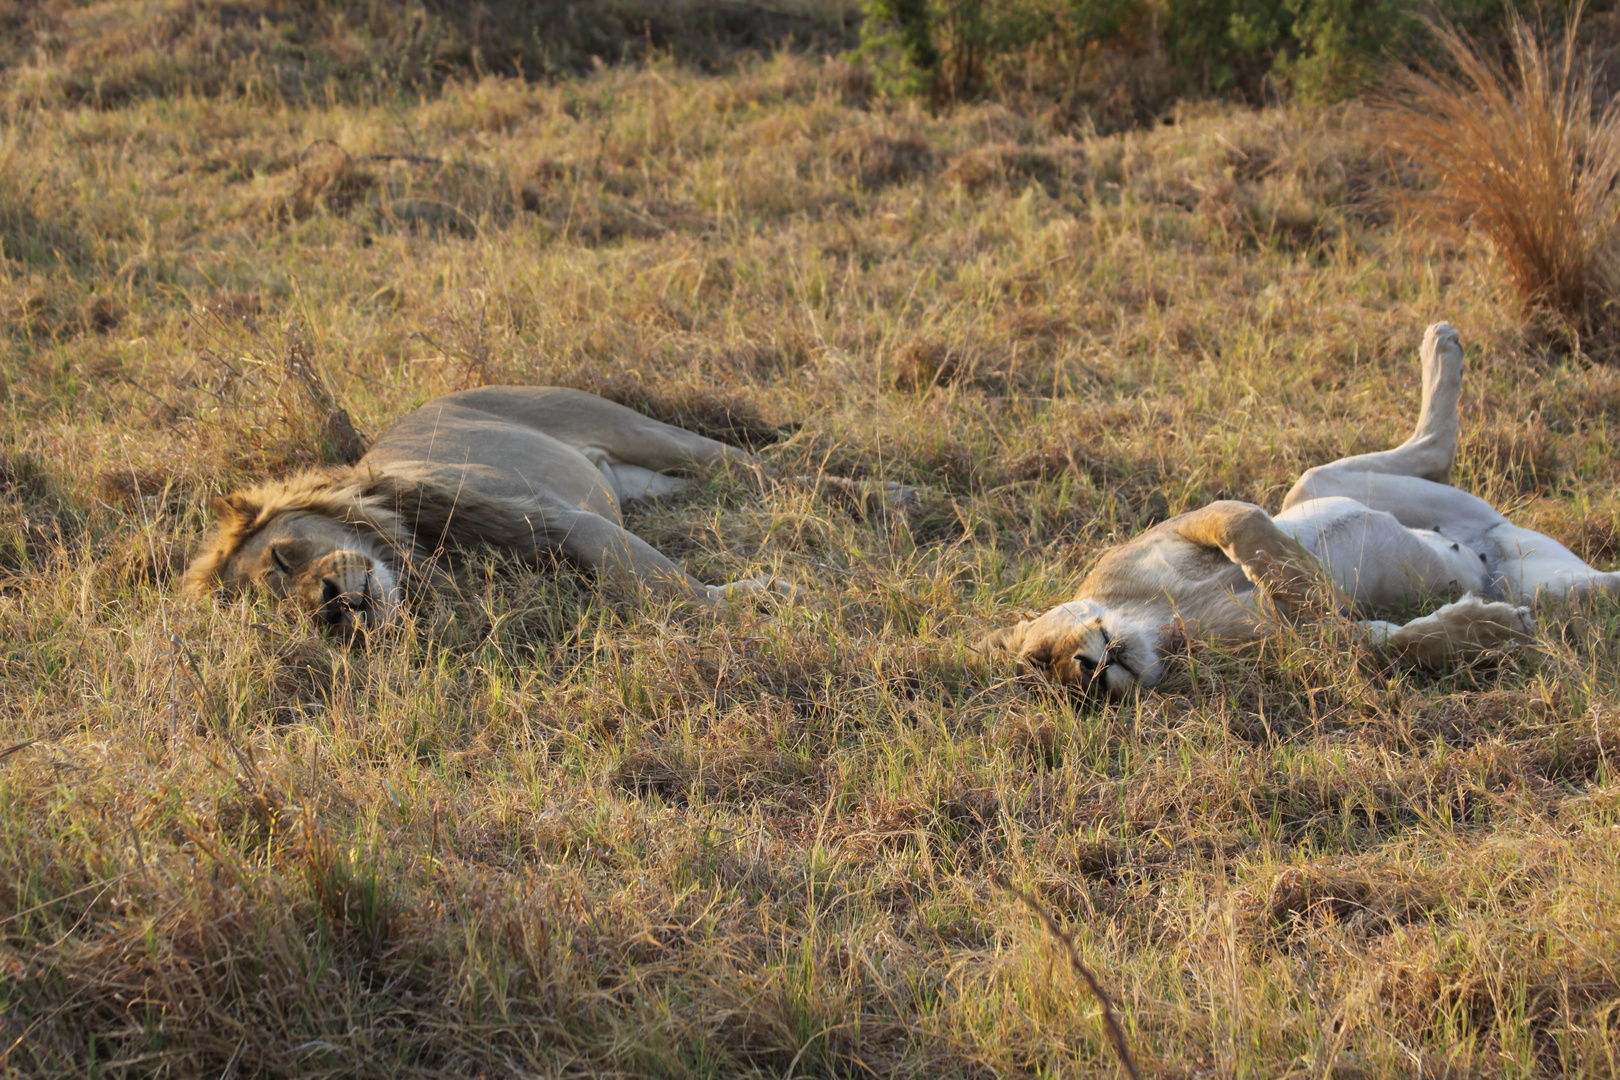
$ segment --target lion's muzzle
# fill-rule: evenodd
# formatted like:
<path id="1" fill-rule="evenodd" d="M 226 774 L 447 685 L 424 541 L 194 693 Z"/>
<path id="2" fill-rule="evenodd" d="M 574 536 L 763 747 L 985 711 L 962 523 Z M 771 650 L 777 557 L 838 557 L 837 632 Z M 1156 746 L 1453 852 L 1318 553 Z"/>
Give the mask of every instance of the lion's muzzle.
<path id="1" fill-rule="evenodd" d="M 353 634 L 380 626 L 393 616 L 399 604 L 398 590 L 392 574 L 380 563 L 364 553 L 351 550 L 340 550 L 321 557 L 311 564 L 301 584 L 300 592 L 303 606 L 313 614 L 317 622 L 331 629 Z"/>

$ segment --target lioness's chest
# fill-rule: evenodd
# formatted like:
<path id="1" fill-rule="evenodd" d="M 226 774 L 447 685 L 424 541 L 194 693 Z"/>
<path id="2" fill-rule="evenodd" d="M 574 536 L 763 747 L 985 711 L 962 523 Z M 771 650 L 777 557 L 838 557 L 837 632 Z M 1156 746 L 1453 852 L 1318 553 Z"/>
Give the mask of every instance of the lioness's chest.
<path id="1" fill-rule="evenodd" d="M 1220 549 L 1191 542 L 1173 530 L 1174 522 L 1165 522 L 1128 543 L 1106 553 L 1082 585 L 1082 594 L 1106 603 L 1166 603 L 1178 609 L 1195 608 L 1212 602 L 1229 603 L 1234 597 L 1245 598 L 1255 589 L 1238 565 L 1227 558 Z"/>

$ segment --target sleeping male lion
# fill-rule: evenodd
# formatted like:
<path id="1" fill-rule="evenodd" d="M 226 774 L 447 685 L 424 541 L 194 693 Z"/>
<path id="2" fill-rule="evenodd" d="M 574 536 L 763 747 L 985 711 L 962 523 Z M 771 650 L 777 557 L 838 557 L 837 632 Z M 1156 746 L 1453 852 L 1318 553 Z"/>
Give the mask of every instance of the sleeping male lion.
<path id="1" fill-rule="evenodd" d="M 1226 500 L 1170 519 L 1102 555 L 1073 600 L 986 638 L 987 651 L 1009 651 L 1057 682 L 1118 697 L 1160 681 L 1167 639 L 1179 631 L 1196 636 L 1252 641 L 1272 631 L 1276 611 L 1299 606 L 1318 585 L 1323 568 L 1345 607 L 1388 612 L 1457 597 L 1431 613 L 1400 624 L 1368 619 L 1357 624 L 1367 641 L 1427 667 L 1478 654 L 1529 632 L 1531 603 L 1597 590 L 1620 591 L 1620 574 L 1597 571 L 1554 540 L 1513 524 L 1487 502 L 1446 484 L 1455 456 L 1463 357 L 1456 333 L 1446 322 L 1428 327 L 1421 349 L 1422 399 L 1420 418 L 1413 436 L 1395 449 L 1350 457 L 1308 470 L 1292 488 L 1275 518 L 1252 504 Z"/>
<path id="2" fill-rule="evenodd" d="M 671 471 L 734 464 L 759 469 L 756 459 L 739 450 L 584 392 L 554 387 L 490 386 L 439 397 L 393 424 L 354 467 L 269 483 L 214 500 L 218 528 L 189 565 L 180 589 L 187 595 L 238 594 L 257 589 L 294 601 L 328 627 L 350 634 L 385 624 L 398 613 L 410 582 L 445 580 L 462 557 L 479 549 L 500 551 L 530 562 L 558 553 L 610 580 L 709 605 L 732 595 L 791 590 L 764 577 L 705 586 L 621 524 L 622 504 L 681 490 L 691 482 Z M 821 478 L 834 492 L 868 510 L 909 504 L 915 493 L 898 485 L 865 492 L 848 480 Z"/>

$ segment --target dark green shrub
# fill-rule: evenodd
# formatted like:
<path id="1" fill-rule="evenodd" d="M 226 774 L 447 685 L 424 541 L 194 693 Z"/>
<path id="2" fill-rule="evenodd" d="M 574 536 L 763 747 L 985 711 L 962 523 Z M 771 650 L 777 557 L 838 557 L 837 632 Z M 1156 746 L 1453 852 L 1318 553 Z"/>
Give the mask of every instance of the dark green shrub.
<path id="1" fill-rule="evenodd" d="M 1220 94 L 1234 90 L 1257 96 L 1266 77 L 1292 40 L 1289 34 L 1293 19 L 1287 0 L 1164 0 L 1164 14 L 1161 31 L 1166 50 L 1189 89 Z"/>
<path id="2" fill-rule="evenodd" d="M 1286 0 L 1295 15 L 1291 33 L 1298 45 L 1293 56 L 1281 56 L 1276 67 L 1283 80 L 1305 97 L 1332 98 L 1358 89 L 1370 82 L 1374 66 L 1381 57 L 1404 54 L 1413 32 L 1420 24 L 1403 0 Z"/>
<path id="3" fill-rule="evenodd" d="M 863 27 L 863 47 L 869 52 L 893 48 L 899 51 L 906 67 L 897 82 L 892 76 L 888 89 L 905 89 L 934 93 L 940 65 L 940 52 L 934 41 L 934 17 L 930 9 L 930 0 L 868 0 Z"/>
<path id="4" fill-rule="evenodd" d="M 1008 71 L 1038 55 L 1051 62 L 1042 65 L 1050 94 L 1061 97 L 1074 91 L 1071 75 L 1093 69 L 1087 65 L 1101 52 L 1151 54 L 1162 47 L 1182 94 L 1235 96 L 1257 102 L 1270 93 L 1290 92 L 1310 99 L 1333 99 L 1359 92 L 1387 62 L 1420 59 L 1432 40 L 1421 31 L 1425 17 L 1452 22 L 1483 41 L 1502 40 L 1507 20 L 1520 10 L 1551 28 L 1563 25 L 1565 8 L 1532 0 L 1430 0 L 1415 5 L 1404 0 L 866 0 L 863 47 L 886 77 L 887 90 L 925 94 L 939 102 L 978 95 L 1006 80 Z"/>
<path id="5" fill-rule="evenodd" d="M 1134 29 L 1151 22 L 1154 0 L 865 0 L 861 51 L 884 75 L 884 87 L 892 92 L 918 92 L 940 101 L 976 96 L 987 88 L 999 68 L 1018 55 L 1034 51 L 1063 53 L 1079 62 L 1093 46 L 1118 47 L 1135 36 Z"/>

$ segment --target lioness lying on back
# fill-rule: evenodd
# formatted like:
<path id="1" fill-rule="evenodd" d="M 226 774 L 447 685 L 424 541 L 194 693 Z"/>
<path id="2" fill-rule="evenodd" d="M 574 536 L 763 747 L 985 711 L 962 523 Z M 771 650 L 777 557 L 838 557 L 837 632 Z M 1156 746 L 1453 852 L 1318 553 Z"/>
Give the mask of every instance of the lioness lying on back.
<path id="1" fill-rule="evenodd" d="M 468 552 L 491 548 L 531 562 L 551 552 L 633 586 L 709 604 L 729 595 L 787 588 L 757 577 L 723 585 L 704 585 L 623 526 L 619 509 L 628 502 L 678 491 L 691 482 L 670 471 L 724 465 L 761 466 L 744 452 L 581 391 L 550 387 L 490 386 L 437 398 L 393 424 L 353 468 L 311 473 L 239 492 L 215 501 L 218 529 L 189 565 L 181 591 L 197 596 L 218 589 L 236 595 L 256 588 L 295 602 L 332 628 L 353 632 L 385 623 L 398 612 L 411 579 L 440 580 Z M 896 484 L 870 491 L 837 477 L 819 480 L 867 512 L 911 503 L 915 493 Z"/>
<path id="2" fill-rule="evenodd" d="M 1399 625 L 1371 619 L 1357 624 L 1370 643 L 1432 666 L 1506 644 L 1530 629 L 1530 603 L 1591 590 L 1620 591 L 1620 574 L 1597 571 L 1553 539 L 1513 524 L 1485 501 L 1447 485 L 1456 449 L 1463 355 L 1454 329 L 1440 322 L 1428 328 L 1421 350 L 1422 411 L 1413 437 L 1392 450 L 1350 457 L 1305 472 L 1285 498 L 1283 511 L 1275 517 L 1248 503 L 1224 501 L 1161 523 L 1130 542 L 1105 552 L 1071 601 L 988 637 L 985 649 L 1010 651 L 1057 682 L 1118 696 L 1160 681 L 1166 639 L 1176 633 L 1239 640 L 1260 638 L 1273 628 L 1276 608 L 1295 609 L 1320 585 L 1322 569 L 1346 608 L 1390 612 L 1458 596 L 1431 613 Z"/>

